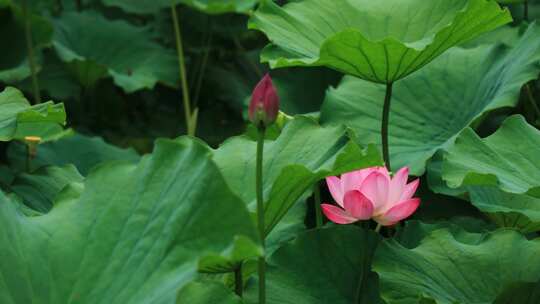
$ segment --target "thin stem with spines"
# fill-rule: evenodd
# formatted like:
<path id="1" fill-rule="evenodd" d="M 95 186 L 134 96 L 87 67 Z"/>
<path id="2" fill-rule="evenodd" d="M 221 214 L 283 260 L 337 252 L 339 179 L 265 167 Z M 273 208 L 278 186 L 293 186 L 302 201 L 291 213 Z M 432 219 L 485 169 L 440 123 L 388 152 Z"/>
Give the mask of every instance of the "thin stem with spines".
<path id="1" fill-rule="evenodd" d="M 256 163 L 256 186 L 257 208 L 258 230 L 262 248 L 263 248 L 263 255 L 258 260 L 259 293 L 259 304 L 265 304 L 266 300 L 265 279 L 265 268 L 266 268 L 264 252 L 265 246 L 265 231 L 264 216 L 263 193 L 262 183 L 263 171 L 263 155 L 264 147 L 265 127 L 261 124 L 258 128 Z"/>
<path id="2" fill-rule="evenodd" d="M 171 13 L 173 21 L 174 27 L 176 44 L 177 54 L 179 66 L 179 75 L 181 83 L 182 91 L 182 97 L 185 116 L 186 124 L 187 134 L 194 137 L 196 126 L 192 122 L 192 114 L 189 93 L 189 88 L 187 80 L 187 76 L 185 64 L 185 58 L 183 48 L 182 39 L 179 20 L 178 15 L 176 11 L 176 7 L 173 3 L 171 6 Z"/>
<path id="3" fill-rule="evenodd" d="M 386 168 L 391 171 L 390 153 L 389 149 L 388 132 L 390 112 L 391 104 L 392 92 L 393 84 L 389 82 L 386 86 L 386 90 L 384 103 L 383 108 L 383 113 L 381 123 L 381 133 L 383 156 Z"/>
<path id="4" fill-rule="evenodd" d="M 316 218 L 316 226 L 317 228 L 321 228 L 323 224 L 323 220 L 321 208 L 321 200 L 319 184 L 317 181 L 314 186 L 314 203 Z"/>
<path id="5" fill-rule="evenodd" d="M 28 60 L 30 66 L 33 94 L 35 104 L 39 104 L 41 101 L 40 91 L 39 84 L 37 77 L 37 68 L 34 55 L 32 34 L 31 29 L 31 20 L 30 16 L 28 0 L 23 0 L 23 10 L 25 29 L 25 35 L 27 48 Z"/>

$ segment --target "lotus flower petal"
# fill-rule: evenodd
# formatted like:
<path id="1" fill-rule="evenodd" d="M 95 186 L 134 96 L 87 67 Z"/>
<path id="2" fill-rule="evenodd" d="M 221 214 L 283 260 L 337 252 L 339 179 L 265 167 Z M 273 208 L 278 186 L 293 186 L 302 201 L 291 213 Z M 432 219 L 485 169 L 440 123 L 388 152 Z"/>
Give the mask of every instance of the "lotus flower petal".
<path id="1" fill-rule="evenodd" d="M 354 191 L 349 191 L 345 194 L 344 199 L 344 207 L 347 212 L 355 218 L 359 220 L 366 220 L 371 218 L 373 214 L 374 207 L 371 201 L 359 191 L 353 190 Z"/>
<path id="2" fill-rule="evenodd" d="M 358 220 L 354 218 L 344 210 L 336 206 L 328 204 L 321 204 L 321 208 L 326 217 L 333 222 L 334 222 L 338 224 L 349 224 L 357 221 Z"/>

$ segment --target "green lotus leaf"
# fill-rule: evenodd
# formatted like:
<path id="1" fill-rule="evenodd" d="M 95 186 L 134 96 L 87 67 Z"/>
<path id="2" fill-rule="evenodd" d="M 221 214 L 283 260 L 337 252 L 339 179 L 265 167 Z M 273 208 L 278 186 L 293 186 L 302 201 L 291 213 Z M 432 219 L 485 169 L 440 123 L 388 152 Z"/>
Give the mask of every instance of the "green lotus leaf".
<path id="1" fill-rule="evenodd" d="M 418 304 L 420 298 L 431 299 L 431 303 L 492 303 L 505 287 L 514 282 L 537 282 L 540 278 L 540 239 L 528 240 L 520 234 L 511 230 L 499 230 L 490 233 L 456 237 L 446 229 L 432 231 L 417 247 L 411 249 L 405 248 L 393 239 L 386 240 L 377 249 L 372 267 L 379 274 L 381 295 L 388 304 L 398 303 L 403 304 L 411 303 Z"/>
<path id="2" fill-rule="evenodd" d="M 265 217 L 266 233 L 270 232 L 293 205 L 318 181 L 330 175 L 336 175 L 356 169 L 383 164 L 376 148 L 372 146 L 362 149 L 350 140 L 347 129 L 342 126 L 321 127 L 312 119 L 302 116 L 298 116 L 284 127 L 282 132 L 276 140 L 266 140 L 264 147 L 263 170 L 263 188 L 265 204 Z M 214 158 L 232 190 L 243 199 L 253 212 L 256 206 L 255 181 L 255 161 L 256 142 L 245 135 L 227 140 L 215 153 Z"/>
<path id="3" fill-rule="evenodd" d="M 41 213 L 47 213 L 52 207 L 57 195 L 68 185 L 72 183 L 80 183 L 84 181 L 84 177 L 80 175 L 76 167 L 72 165 L 66 165 L 61 167 L 51 166 L 43 167 L 31 173 L 21 173 L 14 179 L 13 183 L 9 188 L 12 192 L 22 198 L 25 204 L 29 207 Z"/>
<path id="4" fill-rule="evenodd" d="M 41 90 L 47 92 L 47 95 L 56 100 L 65 100 L 74 97 L 79 97 L 81 93 L 81 87 L 79 83 L 89 87 L 81 78 L 83 77 L 87 78 L 92 76 L 92 73 L 81 75 L 76 75 L 72 74 L 82 70 L 83 69 L 75 69 L 61 61 L 55 53 L 51 50 L 47 50 L 42 57 L 41 68 L 37 76 L 39 86 Z M 32 78 L 26 78 L 25 80 L 15 85 L 24 92 L 32 92 Z"/>
<path id="5" fill-rule="evenodd" d="M 249 27 L 263 31 L 272 43 L 263 50 L 261 59 L 274 68 L 289 66 L 326 66 L 348 74 L 378 83 L 392 83 L 414 72 L 433 60 L 447 49 L 511 21 L 511 14 L 506 10 L 502 10 L 494 0 L 410 0 L 406 1 L 396 0 L 373 1 L 369 0 L 306 0 L 288 4 L 281 8 L 271 1 L 265 0 L 250 20 Z"/>
<path id="6" fill-rule="evenodd" d="M 154 152 L 144 157 L 138 165 L 116 162 L 105 164 L 94 170 L 85 180 L 83 194 L 71 195 L 62 191 L 51 211 L 45 215 L 29 218 L 19 213 L 12 202 L 0 193 L 0 218 L 2 225 L 0 240 L 2 251 L 0 262 L 0 302 L 8 304 L 31 303 L 57 304 L 78 302 L 82 304 L 113 303 L 168 303 L 177 303 L 177 292 L 197 276 L 198 262 L 206 257 L 229 252 L 234 240 L 240 237 L 257 240 L 254 225 L 242 201 L 230 191 L 218 169 L 211 159 L 211 149 L 195 140 L 184 137 L 177 140 L 158 140 Z"/>
<path id="7" fill-rule="evenodd" d="M 472 204 L 487 215 L 491 220 L 501 227 L 508 227 L 518 229 L 520 232 L 525 233 L 540 231 L 540 198 L 529 194 L 523 194 L 509 193 L 501 190 L 493 186 L 472 186 L 465 187 Z"/>
<path id="8" fill-rule="evenodd" d="M 342 304 L 359 303 L 372 304 L 379 303 L 376 287 L 376 277 L 370 270 L 372 258 L 380 238 L 372 231 L 364 230 L 354 226 L 339 226 L 309 231 L 299 236 L 292 242 L 279 249 L 268 259 L 267 276 L 267 303 L 272 304 L 292 303 L 299 304 L 324 304 L 331 303 Z M 247 291 L 246 299 L 247 303 L 256 303 L 257 290 L 253 288 Z"/>
<path id="9" fill-rule="evenodd" d="M 536 188 L 540 187 L 540 131 L 528 124 L 522 116 L 516 115 L 508 118 L 494 134 L 483 139 L 470 129 L 465 129 L 458 137 L 454 145 L 446 150 L 442 166 L 442 178 L 450 188 L 456 188 L 465 185 L 494 185 L 507 192 L 516 193 L 525 193 Z"/>
<path id="10" fill-rule="evenodd" d="M 239 13 L 246 13 L 252 9 L 259 0 L 141 0 L 137 1 L 127 0 L 102 0 L 105 5 L 119 7 L 125 11 L 130 13 L 141 14 L 148 14 L 155 13 L 162 9 L 171 7 L 171 5 L 184 4 L 208 14 Z"/>
<path id="11" fill-rule="evenodd" d="M 494 228 L 493 226 L 480 219 L 469 217 L 456 217 L 446 221 L 440 221 L 427 223 L 416 220 L 410 220 L 404 223 L 404 228 L 396 232 L 394 239 L 407 248 L 412 249 L 420 245 L 423 239 L 434 231 L 441 229 L 445 229 L 451 233 L 456 238 L 463 242 L 465 242 L 468 238 L 477 239 L 478 233 L 488 232 Z"/>
<path id="12" fill-rule="evenodd" d="M 62 103 L 55 104 L 51 101 L 32 106 L 19 90 L 12 87 L 6 87 L 0 94 L 0 141 L 9 141 L 13 139 L 22 139 L 26 136 L 39 136 L 45 139 L 51 135 L 51 128 L 56 131 L 62 131 L 62 126 L 66 120 L 66 114 Z"/>
<path id="13" fill-rule="evenodd" d="M 153 41 L 150 31 L 146 28 L 134 26 L 124 21 L 111 21 L 95 13 L 89 12 L 77 13 L 72 12 L 64 14 L 54 22 L 55 28 L 53 44 L 57 53 L 62 60 L 70 63 L 76 71 L 80 69 L 93 71 L 93 81 L 107 75 L 111 76 L 116 84 L 121 87 L 128 93 L 147 88 L 152 89 L 158 81 L 171 86 L 177 85 L 178 73 L 177 58 L 174 51 L 166 48 Z M 79 75 L 86 75 L 83 71 L 74 74 Z"/>
<path id="14" fill-rule="evenodd" d="M 449 146 L 463 129 L 480 120 L 484 114 L 495 109 L 514 106 L 518 103 L 521 86 L 530 80 L 536 79 L 540 70 L 540 26 L 532 24 L 514 47 L 510 49 L 505 46 L 482 46 L 471 49 L 453 48 L 420 71 L 394 84 L 394 92 L 389 124 L 389 141 L 393 170 L 409 165 L 413 174 L 420 175 L 425 171 L 426 161 L 432 157 L 437 150 Z M 323 125 L 338 123 L 346 124 L 357 132 L 359 141 L 380 143 L 380 126 L 385 90 L 385 86 L 346 76 L 338 88 L 329 90 L 321 111 L 321 121 Z"/>
<path id="15" fill-rule="evenodd" d="M 74 164 L 82 175 L 87 175 L 93 167 L 101 163 L 107 161 L 118 160 L 134 162 L 138 161 L 140 157 L 134 149 L 123 149 L 107 143 L 101 137 L 91 137 L 80 134 L 64 137 L 58 140 L 42 144 L 38 146 L 36 157 L 32 160 L 31 165 L 33 169 L 48 165 L 61 166 L 68 164 Z M 17 171 L 24 171 L 26 164 L 26 157 L 25 146 L 19 143 L 12 143 L 8 149 L 8 158 L 11 166 Z"/>
<path id="16" fill-rule="evenodd" d="M 494 302 L 494 304 L 535 304 L 540 302 L 540 281 L 535 283 L 521 282 L 510 284 L 497 298 Z"/>
<path id="17" fill-rule="evenodd" d="M 177 296 L 177 304 L 243 304 L 241 300 L 222 284 L 210 281 L 208 282 L 191 282 L 181 289 Z"/>

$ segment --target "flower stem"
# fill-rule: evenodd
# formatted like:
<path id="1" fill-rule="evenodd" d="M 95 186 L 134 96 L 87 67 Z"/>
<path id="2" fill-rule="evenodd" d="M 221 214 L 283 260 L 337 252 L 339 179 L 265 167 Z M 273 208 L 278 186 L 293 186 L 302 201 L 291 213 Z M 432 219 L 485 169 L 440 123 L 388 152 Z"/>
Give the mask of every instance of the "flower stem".
<path id="1" fill-rule="evenodd" d="M 382 228 L 382 225 L 381 224 L 377 224 L 376 229 L 375 227 L 375 232 L 378 233 L 379 233 L 381 228 Z"/>
<path id="2" fill-rule="evenodd" d="M 178 17 L 176 10 L 176 6 L 173 3 L 171 6 L 171 11 L 174 27 L 176 44 L 179 67 L 179 73 L 182 89 L 182 96 L 185 116 L 187 132 L 188 135 L 193 136 L 195 135 L 196 128 L 196 124 L 192 123 L 192 114 L 190 103 L 189 91 L 189 87 L 187 81 L 186 71 L 185 64 L 185 58 L 184 54 L 181 34 L 180 25 Z"/>
<path id="3" fill-rule="evenodd" d="M 236 268 L 234 272 L 235 280 L 235 293 L 240 297 L 242 297 L 243 293 L 243 287 L 242 268 L 242 264 L 239 264 L 237 268 Z"/>
<path id="4" fill-rule="evenodd" d="M 535 100 L 531 89 L 528 83 L 527 85 L 526 83 L 525 88 L 527 95 L 527 97 L 537 116 L 540 118 L 540 109 Z"/>
<path id="5" fill-rule="evenodd" d="M 262 248 L 264 253 L 265 245 L 265 231 L 264 216 L 263 193 L 262 183 L 263 171 L 263 154 L 265 131 L 265 127 L 261 124 L 258 128 L 256 163 L 256 185 L 257 207 L 258 230 Z M 263 253 L 263 256 L 259 258 L 258 263 L 259 289 L 259 304 L 265 304 L 266 297 L 265 284 L 265 258 Z"/>
<path id="6" fill-rule="evenodd" d="M 37 69 L 34 56 L 33 49 L 33 44 L 31 28 L 31 20 L 30 16 L 28 0 L 23 0 L 23 12 L 25 23 L 25 34 L 27 49 L 28 58 L 31 72 L 32 85 L 33 89 L 33 95 L 35 104 L 39 104 L 41 101 L 40 90 L 38 81 L 37 76 Z"/>
<path id="7" fill-rule="evenodd" d="M 321 204 L 320 191 L 319 184 L 317 181 L 314 186 L 314 206 L 316 217 L 316 226 L 317 228 L 321 228 L 323 224 L 323 221 L 321 208 Z"/>
<path id="8" fill-rule="evenodd" d="M 529 21 L 529 11 L 528 0 L 525 0 L 523 4 L 524 6 L 524 19 L 525 21 Z"/>
<path id="9" fill-rule="evenodd" d="M 382 147 L 383 151 L 383 158 L 388 171 L 391 171 L 390 155 L 389 151 L 388 134 L 388 130 L 390 110 L 391 106 L 392 90 L 393 85 L 391 82 L 386 84 L 386 90 L 383 111 L 381 126 Z"/>

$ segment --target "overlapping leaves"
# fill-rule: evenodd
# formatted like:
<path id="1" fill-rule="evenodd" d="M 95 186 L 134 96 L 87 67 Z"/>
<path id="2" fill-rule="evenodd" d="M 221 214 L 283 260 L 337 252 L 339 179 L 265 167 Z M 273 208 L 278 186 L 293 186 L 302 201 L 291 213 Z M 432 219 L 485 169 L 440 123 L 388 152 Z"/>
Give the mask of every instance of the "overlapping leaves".
<path id="1" fill-rule="evenodd" d="M 3 248 L 0 261 L 0 302 L 5 303 L 111 303 L 176 303 L 177 292 L 194 278 L 200 258 L 235 251 L 231 244 L 240 238 L 250 240 L 252 248 L 255 244 L 254 227 L 242 202 L 230 191 L 217 168 L 210 158 L 211 152 L 207 147 L 194 140 L 184 138 L 177 140 L 159 140 L 153 154 L 144 158 L 137 166 L 118 162 L 103 165 L 86 179 L 83 193 L 66 190 L 59 195 L 52 210 L 48 214 L 31 218 L 22 215 L 7 197 L 0 195 L 0 217 L 4 227 L 0 232 L 0 242 Z"/>
<path id="2" fill-rule="evenodd" d="M 272 43 L 263 50 L 262 59 L 274 68 L 289 66 L 328 66 L 346 74 L 381 83 L 390 83 L 405 77 L 428 63 L 449 48 L 513 20 L 508 11 L 502 10 L 494 0 L 438 0 L 434 1 L 414 0 L 409 1 L 391 0 L 380 1 L 362 0 L 340 0 L 336 1 L 316 0 L 306 0 L 288 4 L 281 8 L 272 1 L 265 0 L 250 21 L 250 27 L 264 32 Z"/>
<path id="3" fill-rule="evenodd" d="M 381 164 L 380 154 L 373 146 L 363 149 L 350 140 L 346 128 L 342 126 L 321 127 L 313 120 L 307 117 L 297 116 L 294 120 L 287 124 L 278 138 L 274 141 L 267 141 L 265 145 L 263 165 L 263 189 L 265 200 L 265 221 L 267 234 L 273 228 L 299 198 L 316 182 L 330 175 L 336 175 L 356 169 Z M 256 200 L 254 183 L 255 179 L 255 160 L 256 142 L 244 136 L 230 139 L 223 144 L 215 153 L 215 159 L 232 190 L 236 193 L 254 210 Z"/>
<path id="4" fill-rule="evenodd" d="M 374 284 L 376 282 L 370 268 L 372 258 L 380 238 L 373 232 L 360 229 L 352 226 L 318 229 L 304 233 L 291 243 L 284 246 L 274 253 L 269 259 L 268 278 L 268 303 L 282 303 L 313 304 L 338 303 L 342 304 L 355 303 L 377 303 L 378 298 Z"/>
<path id="5" fill-rule="evenodd" d="M 178 70 L 177 60 L 173 50 L 165 48 L 152 40 L 151 34 L 147 28 L 137 27 L 121 20 L 111 21 L 95 13 L 90 12 L 76 13 L 65 13 L 61 18 L 55 21 L 55 29 L 53 44 L 60 58 L 64 61 L 70 63 L 74 73 L 82 84 L 89 86 L 102 77 L 111 76 L 117 85 L 121 87 L 128 93 L 146 88 L 151 89 L 158 82 L 174 86 L 178 77 Z"/>
<path id="6" fill-rule="evenodd" d="M 437 150 L 448 146 L 462 130 L 480 118 L 485 113 L 497 108 L 513 106 L 517 104 L 521 86 L 528 81 L 537 77 L 540 70 L 538 63 L 540 58 L 540 26 L 533 24 L 512 49 L 502 46 L 482 46 L 471 49 L 453 48 L 425 68 L 395 84 L 390 118 L 389 133 L 390 151 L 394 169 L 408 165 L 414 174 L 423 174 L 427 160 L 431 158 Z M 344 123 L 353 128 L 362 142 L 380 142 L 380 123 L 385 90 L 383 86 L 347 76 L 337 89 L 330 90 L 321 112 L 321 120 L 323 124 Z"/>
<path id="7" fill-rule="evenodd" d="M 537 253 L 540 248 L 540 239 L 528 240 L 519 233 L 509 230 L 501 230 L 484 234 L 478 234 L 463 232 L 451 232 L 445 229 L 432 231 L 416 248 L 407 249 L 394 240 L 388 240 L 382 243 L 377 250 L 373 266 L 380 278 L 381 295 L 388 304 L 398 303 L 402 304 L 417 303 L 422 299 L 430 303 L 491 303 L 511 284 L 523 282 L 537 282 L 540 278 L 540 257 Z"/>
<path id="8" fill-rule="evenodd" d="M 9 141 L 13 139 L 22 139 L 26 136 L 40 136 L 45 140 L 49 137 L 53 136 L 62 131 L 62 127 L 66 120 L 66 114 L 62 103 L 56 104 L 51 101 L 32 106 L 19 90 L 11 87 L 8 87 L 0 93 L 0 141 Z"/>

